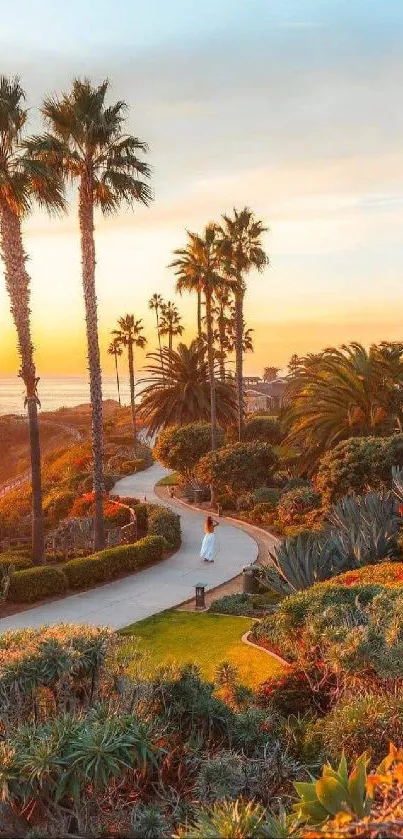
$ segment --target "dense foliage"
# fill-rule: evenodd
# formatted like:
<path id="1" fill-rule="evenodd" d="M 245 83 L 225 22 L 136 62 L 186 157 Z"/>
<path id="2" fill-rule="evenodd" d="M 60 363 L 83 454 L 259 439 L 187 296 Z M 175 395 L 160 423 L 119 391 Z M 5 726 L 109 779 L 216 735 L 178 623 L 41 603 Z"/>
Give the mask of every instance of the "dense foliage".
<path id="1" fill-rule="evenodd" d="M 244 438 L 245 442 L 258 441 L 266 442 L 276 446 L 281 442 L 282 436 L 281 426 L 278 418 L 274 416 L 260 415 L 254 415 L 246 419 L 244 430 Z"/>
<path id="2" fill-rule="evenodd" d="M 167 428 L 160 433 L 154 447 L 154 457 L 162 464 L 183 476 L 190 482 L 194 481 L 194 469 L 200 458 L 208 454 L 211 449 L 211 423 L 197 422 L 184 425 L 176 425 Z M 222 430 L 217 428 L 217 445 L 222 445 L 224 437 Z"/>
<path id="3" fill-rule="evenodd" d="M 351 492 L 361 493 L 370 489 L 379 489 L 392 486 L 392 466 L 403 466 L 403 434 L 397 434 L 390 437 L 367 437 L 351 439 L 341 442 L 323 456 L 320 462 L 315 481 L 317 488 L 323 495 L 325 502 L 330 503 Z"/>
<path id="4" fill-rule="evenodd" d="M 272 447 L 268 443 L 256 442 L 240 443 L 226 446 L 201 458 L 195 470 L 196 476 L 200 482 L 209 485 L 213 485 L 217 492 L 226 494 L 233 498 L 240 494 L 269 484 L 278 463 L 278 458 Z"/>

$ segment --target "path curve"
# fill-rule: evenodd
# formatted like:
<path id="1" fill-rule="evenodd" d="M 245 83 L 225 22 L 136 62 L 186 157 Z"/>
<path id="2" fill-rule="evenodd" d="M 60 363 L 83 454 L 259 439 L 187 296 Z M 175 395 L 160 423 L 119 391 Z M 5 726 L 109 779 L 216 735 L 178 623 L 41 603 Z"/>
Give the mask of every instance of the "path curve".
<path id="1" fill-rule="evenodd" d="M 173 556 L 154 566 L 114 582 L 0 619 L 0 631 L 13 628 L 31 627 L 66 622 L 107 625 L 114 629 L 118 629 L 166 609 L 171 608 L 194 596 L 196 583 L 203 582 L 211 589 L 238 575 L 244 566 L 256 561 L 258 550 L 255 540 L 238 528 L 223 521 L 218 531 L 219 552 L 214 564 L 208 565 L 202 562 L 199 557 L 205 514 L 182 507 L 179 503 L 169 501 L 165 504 L 179 513 L 182 527 L 182 546 Z M 124 496 L 129 496 L 165 505 L 154 493 L 154 485 L 169 472 L 158 464 L 154 464 L 149 469 L 121 480 L 114 486 L 114 493 Z"/>

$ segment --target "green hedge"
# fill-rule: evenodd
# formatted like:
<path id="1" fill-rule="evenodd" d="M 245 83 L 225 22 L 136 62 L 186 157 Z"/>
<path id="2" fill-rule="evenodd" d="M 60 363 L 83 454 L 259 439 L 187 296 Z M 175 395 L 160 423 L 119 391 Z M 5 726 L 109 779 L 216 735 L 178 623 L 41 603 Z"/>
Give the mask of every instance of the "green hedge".
<path id="1" fill-rule="evenodd" d="M 45 566 L 40 566 L 18 571 L 11 576 L 10 585 L 7 596 L 8 601 L 20 603 L 27 602 L 33 602 L 51 596 L 55 596 L 65 594 L 68 589 L 68 580 L 62 569 Z"/>
<path id="2" fill-rule="evenodd" d="M 165 544 L 163 537 L 155 535 L 146 537 L 136 543 L 116 547 L 104 550 L 96 554 L 86 557 L 72 560 L 66 563 L 63 570 L 68 580 L 70 587 L 74 589 L 87 587 L 109 581 L 124 573 L 128 574 L 140 569 L 144 566 L 162 560 Z"/>
<path id="3" fill-rule="evenodd" d="M 157 505 L 149 505 L 148 514 L 148 535 L 162 536 L 165 540 L 169 549 L 174 550 L 178 549 L 181 544 L 181 533 L 180 516 L 168 508 Z"/>
<path id="4" fill-rule="evenodd" d="M 16 553 L 9 552 L 5 552 L 0 554 L 0 567 L 8 567 L 12 564 L 17 571 L 28 569 L 32 566 L 32 562 L 30 558 L 25 556 L 22 556 Z"/>

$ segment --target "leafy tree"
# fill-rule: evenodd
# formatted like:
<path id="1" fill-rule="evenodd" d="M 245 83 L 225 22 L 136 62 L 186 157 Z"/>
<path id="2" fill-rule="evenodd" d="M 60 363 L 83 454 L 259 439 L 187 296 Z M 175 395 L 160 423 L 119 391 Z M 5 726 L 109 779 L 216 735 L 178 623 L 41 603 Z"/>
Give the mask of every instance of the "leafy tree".
<path id="1" fill-rule="evenodd" d="M 32 540 L 33 562 L 40 565 L 44 559 L 44 548 L 40 446 L 37 409 L 39 403 L 37 391 L 38 379 L 35 366 L 30 317 L 30 278 L 26 267 L 27 257 L 23 244 L 21 221 L 29 212 L 36 201 L 50 211 L 63 209 L 64 205 L 61 182 L 57 174 L 45 163 L 34 160 L 23 141 L 23 133 L 27 118 L 27 111 L 24 107 L 24 93 L 17 78 L 11 79 L 1 76 L 0 81 L 0 217 L 1 253 L 5 269 L 5 279 L 18 339 L 18 350 L 21 364 L 19 374 L 25 385 L 25 404 L 27 408 L 29 428 L 32 490 Z"/>
<path id="2" fill-rule="evenodd" d="M 210 390 L 209 371 L 202 343 L 195 339 L 189 346 L 181 343 L 176 351 L 163 348 L 162 359 L 158 353 L 150 353 L 146 356 L 151 362 L 145 369 L 148 376 L 140 381 L 142 388 L 142 398 L 140 410 L 141 417 L 147 420 L 148 429 L 153 433 L 167 426 L 210 420 Z M 235 397 L 234 390 L 230 382 L 221 382 L 216 380 L 217 416 L 218 422 L 225 426 L 235 419 Z"/>
<path id="3" fill-rule="evenodd" d="M 234 498 L 243 493 L 269 484 L 278 463 L 278 458 L 269 443 L 259 442 L 250 443 L 238 443 L 226 446 L 216 452 L 212 452 L 201 459 L 195 470 L 196 477 L 201 483 L 213 485 L 218 492 Z"/>
<path id="4" fill-rule="evenodd" d="M 118 323 L 119 329 L 113 332 L 119 344 L 127 347 L 129 370 L 129 374 L 131 401 L 131 407 L 134 443 L 135 449 L 137 445 L 137 423 L 136 410 L 135 387 L 134 356 L 134 347 L 144 348 L 147 342 L 147 338 L 142 334 L 144 329 L 141 319 L 135 320 L 134 315 L 127 314 L 123 317 L 119 318 Z"/>
<path id="5" fill-rule="evenodd" d="M 162 431 L 158 437 L 154 449 L 154 455 L 157 460 L 167 467 L 179 473 L 192 483 L 194 482 L 194 469 L 199 460 L 211 450 L 211 424 L 204 422 L 197 422 L 182 426 L 178 425 L 169 427 Z M 224 435 L 221 429 L 218 429 L 217 446 L 223 443 Z"/>
<path id="6" fill-rule="evenodd" d="M 243 356 L 244 316 L 243 311 L 246 288 L 246 277 L 253 268 L 261 272 L 269 263 L 269 259 L 262 245 L 262 235 L 268 231 L 262 221 L 258 220 L 250 209 L 246 207 L 239 211 L 234 208 L 233 216 L 223 215 L 220 229 L 221 251 L 226 268 L 228 274 L 234 278 L 236 284 L 235 297 L 235 339 L 236 373 L 238 418 L 238 433 L 240 442 L 243 436 L 244 405 L 243 400 Z"/>
<path id="7" fill-rule="evenodd" d="M 244 437 L 245 441 L 255 441 L 257 440 L 267 442 L 273 445 L 278 445 L 280 442 L 282 437 L 281 426 L 277 417 L 256 415 L 248 418 L 245 424 Z"/>
<path id="8" fill-rule="evenodd" d="M 372 345 L 368 352 L 358 342 L 338 348 L 331 347 L 316 355 L 310 355 L 301 359 L 291 378 L 285 394 L 283 420 L 287 432 L 286 443 L 300 450 L 299 467 L 301 471 L 314 472 L 322 455 L 343 440 L 352 437 L 361 437 L 369 435 L 387 436 L 397 429 L 403 430 L 403 345 L 397 344 Z"/>
<path id="9" fill-rule="evenodd" d="M 119 405 L 121 405 L 120 388 L 119 376 L 118 367 L 118 363 L 117 359 L 122 356 L 123 352 L 120 339 L 116 335 L 110 344 L 109 344 L 107 352 L 114 357 L 115 365 L 116 376 L 118 397 Z"/>
<path id="10" fill-rule="evenodd" d="M 151 175 L 148 165 L 138 156 L 147 150 L 146 144 L 135 137 L 124 133 L 126 104 L 121 100 L 110 106 L 105 101 L 109 86 L 108 80 L 94 87 L 88 79 L 75 79 L 71 91 L 59 97 L 48 97 L 43 104 L 42 113 L 49 131 L 42 136 L 33 138 L 29 144 L 30 153 L 38 160 L 52 167 L 55 173 L 64 177 L 67 182 L 78 182 L 79 199 L 78 210 L 81 239 L 83 289 L 84 293 L 92 418 L 93 468 L 95 498 L 94 537 L 94 549 L 103 548 L 105 540 L 102 506 L 103 483 L 102 384 L 99 347 L 95 271 L 94 208 L 99 207 L 105 215 L 115 213 L 123 203 L 132 207 L 137 201 L 147 205 L 151 199 L 151 192 L 146 180 Z"/>
<path id="11" fill-rule="evenodd" d="M 325 503 L 331 503 L 352 492 L 360 494 L 370 489 L 379 489 L 392 486 L 392 466 L 403 466 L 403 435 L 399 434 L 387 438 L 377 437 L 353 438 L 340 443 L 321 458 L 315 480 L 315 484 L 322 493 Z"/>

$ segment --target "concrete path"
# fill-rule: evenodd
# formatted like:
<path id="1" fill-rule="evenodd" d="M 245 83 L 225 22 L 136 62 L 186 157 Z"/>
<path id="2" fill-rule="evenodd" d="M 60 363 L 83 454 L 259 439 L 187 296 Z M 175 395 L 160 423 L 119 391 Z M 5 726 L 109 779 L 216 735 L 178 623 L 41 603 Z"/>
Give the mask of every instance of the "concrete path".
<path id="1" fill-rule="evenodd" d="M 216 532 L 219 550 L 214 564 L 208 565 L 200 560 L 199 554 L 203 533 L 205 514 L 183 507 L 178 503 L 169 501 L 166 505 L 176 510 L 181 517 L 182 535 L 182 545 L 179 551 L 169 559 L 129 577 L 22 612 L 0 620 L 0 630 L 69 622 L 108 626 L 117 629 L 179 604 L 194 595 L 196 583 L 203 582 L 210 588 L 215 587 L 239 574 L 245 566 L 257 560 L 257 543 L 245 532 L 223 521 Z M 114 492 L 120 494 L 162 504 L 154 493 L 153 489 L 158 480 L 168 472 L 160 466 L 156 464 L 139 474 L 124 478 L 115 485 Z"/>

